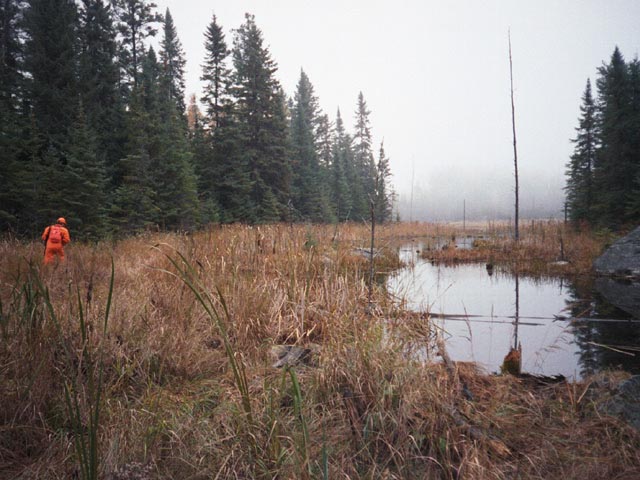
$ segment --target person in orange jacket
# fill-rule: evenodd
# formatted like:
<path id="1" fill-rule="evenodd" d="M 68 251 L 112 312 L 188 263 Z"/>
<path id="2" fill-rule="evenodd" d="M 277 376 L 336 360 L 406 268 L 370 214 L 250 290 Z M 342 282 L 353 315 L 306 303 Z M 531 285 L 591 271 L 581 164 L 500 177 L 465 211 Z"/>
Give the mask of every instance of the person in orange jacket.
<path id="1" fill-rule="evenodd" d="M 60 261 L 64 261 L 64 252 L 63 247 L 70 242 L 70 237 L 68 229 L 66 227 L 66 218 L 60 217 L 55 225 L 47 226 L 44 231 L 41 238 L 45 244 L 45 248 L 44 265 L 48 264 L 52 262 L 57 255 Z"/>

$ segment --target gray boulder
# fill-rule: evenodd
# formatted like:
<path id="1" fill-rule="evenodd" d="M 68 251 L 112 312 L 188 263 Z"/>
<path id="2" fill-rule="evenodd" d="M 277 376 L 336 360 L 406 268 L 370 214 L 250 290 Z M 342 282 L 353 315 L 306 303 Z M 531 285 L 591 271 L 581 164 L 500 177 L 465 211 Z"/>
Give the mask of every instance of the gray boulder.
<path id="1" fill-rule="evenodd" d="M 618 308 L 628 313 L 637 319 L 640 319 L 640 282 L 623 279 L 604 277 L 596 278 L 595 284 L 595 288 L 602 296 L 607 301 Z"/>
<path id="2" fill-rule="evenodd" d="M 616 394 L 601 406 L 601 411 L 609 415 L 618 417 L 640 431 L 640 375 L 636 375 L 619 385 Z"/>
<path id="3" fill-rule="evenodd" d="M 638 227 L 626 236 L 618 240 L 607 249 L 600 257 L 596 259 L 593 266 L 597 274 L 640 278 L 640 227 Z"/>

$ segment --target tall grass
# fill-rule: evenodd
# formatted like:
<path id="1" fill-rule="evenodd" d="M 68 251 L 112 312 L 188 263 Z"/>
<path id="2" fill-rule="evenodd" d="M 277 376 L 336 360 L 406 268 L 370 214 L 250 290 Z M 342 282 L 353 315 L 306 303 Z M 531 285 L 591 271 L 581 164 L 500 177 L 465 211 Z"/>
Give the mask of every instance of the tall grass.
<path id="1" fill-rule="evenodd" d="M 469 365 L 456 365 L 453 373 L 411 354 L 432 335 L 427 316 L 408 315 L 385 293 L 384 282 L 373 284 L 369 306 L 369 263 L 357 250 L 370 246 L 370 232 L 365 225 L 311 226 L 277 225 L 253 227 L 219 225 L 193 235 L 151 234 L 95 246 L 70 244 L 66 263 L 54 268 L 39 268 L 41 251 L 33 244 L 0 241 L 0 478 L 127 478 L 125 472 L 149 472 L 152 478 L 589 478 L 635 478 L 640 464 L 637 433 L 614 420 L 601 417 L 593 407 L 597 394 L 582 395 L 579 403 L 566 385 L 534 391 L 514 378 L 484 376 Z M 376 244 L 384 253 L 375 259 L 377 272 L 397 266 L 396 245 L 440 235 L 460 235 L 453 226 L 405 224 L 376 228 Z M 272 347 L 284 344 L 310 348 L 313 362 L 279 370 L 273 367 Z M 535 225 L 535 233 L 523 227 L 521 244 L 533 246 L 523 257 L 532 254 L 538 244 L 559 245 L 557 224 Z M 600 239 L 561 230 L 566 257 L 577 263 Z M 497 438 L 512 452 L 501 457 L 486 439 Z M 460 395 L 464 383 L 473 393 L 473 402 Z M 486 234 L 502 241 L 499 225 Z M 623 377 L 611 375 L 608 386 Z M 526 236 L 546 236 L 544 242 Z"/>

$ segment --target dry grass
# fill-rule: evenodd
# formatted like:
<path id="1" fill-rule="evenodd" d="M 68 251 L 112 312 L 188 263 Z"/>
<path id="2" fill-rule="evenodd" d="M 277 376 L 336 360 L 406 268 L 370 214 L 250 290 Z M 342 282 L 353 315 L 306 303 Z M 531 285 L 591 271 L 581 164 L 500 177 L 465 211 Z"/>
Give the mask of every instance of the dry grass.
<path id="1" fill-rule="evenodd" d="M 587 230 L 576 230 L 560 222 L 552 221 L 529 221 L 521 225 L 519 242 L 514 242 L 512 228 L 504 224 L 492 224 L 481 230 L 477 225 L 463 232 L 461 228 L 450 226 L 447 237 L 449 242 L 436 248 L 427 241 L 422 256 L 433 261 L 445 263 L 470 262 L 479 262 L 490 264 L 503 271 L 532 275 L 583 275 L 591 273 L 593 260 L 603 251 L 604 246 L 612 241 L 612 235 L 607 232 L 597 234 Z M 475 238 L 473 249 L 455 249 L 455 242 L 465 235 L 469 235 L 471 242 Z"/>
<path id="2" fill-rule="evenodd" d="M 639 434 L 613 419 L 596 414 L 597 395 L 582 395 L 586 385 L 531 386 L 516 378 L 486 376 L 461 363 L 453 373 L 438 365 L 423 365 L 410 354 L 415 345 L 427 344 L 433 334 L 428 323 L 398 310 L 379 285 L 373 290 L 374 308 L 368 306 L 368 262 L 352 248 L 368 246 L 368 230 L 363 226 L 273 226 L 257 227 L 227 226 L 192 235 L 156 234 L 93 246 L 73 244 L 67 249 L 68 261 L 56 268 L 40 268 L 40 245 L 7 241 L 0 244 L 0 293 L 2 302 L 0 368 L 0 478 L 70 478 L 78 472 L 72 431 L 64 401 L 64 384 L 77 381 L 80 413 L 86 415 L 91 367 L 100 366 L 85 353 L 103 351 L 104 384 L 99 432 L 101 478 L 432 478 L 436 479 L 579 478 L 637 478 L 640 464 Z M 270 346 L 280 344 L 317 345 L 316 365 L 297 367 L 294 373 L 271 368 Z M 179 251 L 193 268 L 195 277 L 220 313 L 225 332 L 206 314 L 186 282 L 175 276 Z M 444 226 L 405 224 L 379 229 L 378 248 L 418 235 L 456 234 Z M 580 263 L 597 248 L 583 236 L 577 246 L 570 232 L 563 230 L 567 254 Z M 101 332 L 113 258 L 115 267 L 115 286 L 106 337 Z M 382 253 L 378 271 L 394 267 L 395 255 Z M 467 401 L 460 393 L 462 380 L 470 387 L 475 399 Z M 89 324 L 84 340 L 79 327 L 80 308 Z M 246 383 L 246 392 L 231 370 L 237 364 Z M 54 312 L 49 312 L 41 284 L 46 287 Z M 555 240 L 556 224 L 543 228 Z M 497 441 L 509 450 L 495 449 Z M 471 435 L 478 430 L 487 436 Z"/>

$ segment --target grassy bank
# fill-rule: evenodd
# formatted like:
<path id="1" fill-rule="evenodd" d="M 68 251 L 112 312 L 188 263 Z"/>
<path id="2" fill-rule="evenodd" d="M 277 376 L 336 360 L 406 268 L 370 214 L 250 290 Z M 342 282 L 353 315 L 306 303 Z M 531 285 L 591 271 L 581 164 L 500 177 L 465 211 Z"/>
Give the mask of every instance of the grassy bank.
<path id="1" fill-rule="evenodd" d="M 415 347 L 429 344 L 435 334 L 426 320 L 400 312 L 379 284 L 369 291 L 369 262 L 359 249 L 369 247 L 369 233 L 365 226 L 274 226 L 258 227 L 227 226 L 192 235 L 156 234 L 96 245 L 70 244 L 67 262 L 57 268 L 41 268 L 41 245 L 8 241 L 0 244 L 1 319 L 0 330 L 0 477 L 5 478 L 253 478 L 472 478 L 634 478 L 640 475 L 639 434 L 621 422 L 597 413 L 600 390 L 624 377 L 620 373 L 580 384 L 543 385 L 508 376 L 481 375 L 470 365 L 425 365 L 410 354 Z M 392 245 L 412 239 L 459 232 L 443 226 L 406 224 L 378 229 L 376 271 L 390 270 L 397 265 Z M 274 368 L 274 345 L 294 345 L 308 348 L 307 362 L 293 368 Z M 597 248 L 586 237 L 578 242 L 565 231 L 564 249 L 580 263 Z M 505 262 L 520 250 L 504 250 Z M 508 241 L 496 233 L 495 238 L 510 249 Z M 462 393 L 465 384 L 472 396 Z"/>

